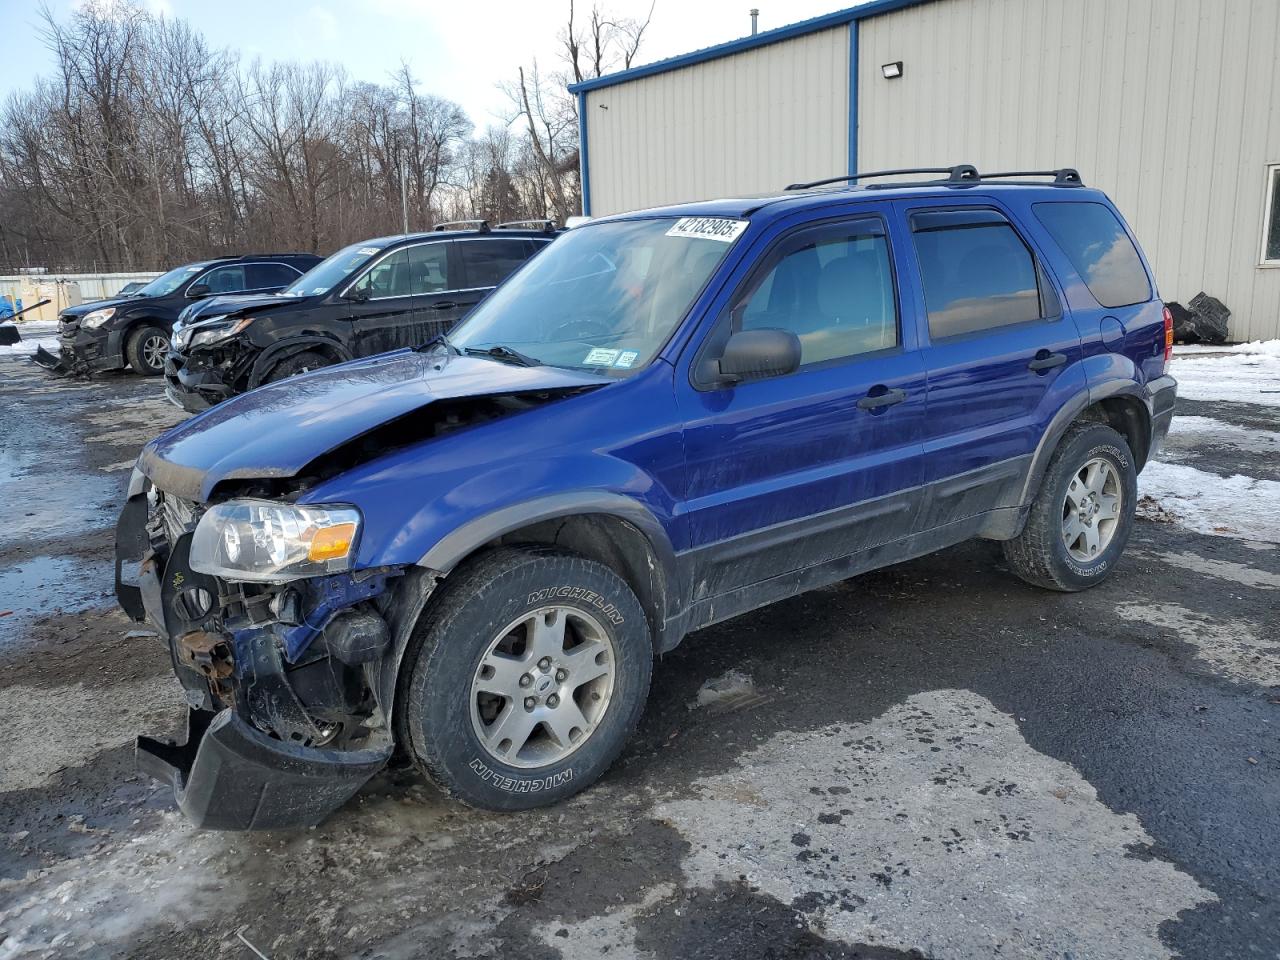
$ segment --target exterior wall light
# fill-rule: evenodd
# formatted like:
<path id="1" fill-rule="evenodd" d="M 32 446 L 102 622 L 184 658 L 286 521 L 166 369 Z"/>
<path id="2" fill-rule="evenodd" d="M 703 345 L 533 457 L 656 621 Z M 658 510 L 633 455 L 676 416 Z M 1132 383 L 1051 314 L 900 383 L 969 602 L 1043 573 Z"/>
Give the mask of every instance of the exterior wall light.
<path id="1" fill-rule="evenodd" d="M 883 77 L 886 79 L 893 79 L 902 77 L 903 73 L 903 61 L 898 61 L 885 64 L 881 67 Z"/>

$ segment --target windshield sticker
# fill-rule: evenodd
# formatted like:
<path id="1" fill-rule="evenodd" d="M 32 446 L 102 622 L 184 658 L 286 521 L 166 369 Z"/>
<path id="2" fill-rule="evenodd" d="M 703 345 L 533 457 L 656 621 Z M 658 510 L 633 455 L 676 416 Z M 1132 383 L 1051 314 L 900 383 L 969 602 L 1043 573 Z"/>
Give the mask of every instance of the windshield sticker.
<path id="1" fill-rule="evenodd" d="M 587 355 L 583 361 L 583 365 L 594 365 L 609 366 L 613 365 L 618 358 L 619 351 L 615 349 L 594 348 Z"/>
<path id="2" fill-rule="evenodd" d="M 638 357 L 638 351 L 622 351 L 612 365 L 617 368 L 631 368 Z"/>
<path id="3" fill-rule="evenodd" d="M 371 255 L 379 252 L 380 248 L 376 247 L 365 247 L 357 250 L 357 255 Z"/>
<path id="4" fill-rule="evenodd" d="M 686 217 L 678 220 L 674 226 L 667 231 L 666 236 L 705 239 L 711 239 L 731 244 L 746 228 L 748 221 L 723 218 L 701 217 Z"/>

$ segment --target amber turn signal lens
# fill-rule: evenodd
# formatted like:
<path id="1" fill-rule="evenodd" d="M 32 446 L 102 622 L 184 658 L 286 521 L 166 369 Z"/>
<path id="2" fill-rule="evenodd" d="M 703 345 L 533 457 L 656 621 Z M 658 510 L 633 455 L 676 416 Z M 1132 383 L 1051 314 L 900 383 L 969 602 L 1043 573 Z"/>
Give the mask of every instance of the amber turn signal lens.
<path id="1" fill-rule="evenodd" d="M 337 524 L 320 529 L 311 540 L 308 557 L 312 561 L 325 561 L 345 557 L 351 548 L 357 525 L 349 522 Z"/>

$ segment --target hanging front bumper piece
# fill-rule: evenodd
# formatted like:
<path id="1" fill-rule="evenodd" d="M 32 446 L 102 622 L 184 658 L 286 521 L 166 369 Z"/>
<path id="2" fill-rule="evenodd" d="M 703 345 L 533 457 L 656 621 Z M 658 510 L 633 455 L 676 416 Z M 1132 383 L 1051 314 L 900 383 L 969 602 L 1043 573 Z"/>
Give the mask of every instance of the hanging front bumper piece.
<path id="1" fill-rule="evenodd" d="M 260 732 L 228 708 L 217 712 L 199 709 L 188 709 L 184 743 L 138 736 L 135 751 L 138 769 L 159 780 L 172 784 L 180 810 L 199 828 L 225 830 L 299 829 L 316 825 L 344 804 L 390 759 L 391 747 L 347 751 L 290 745 Z"/>

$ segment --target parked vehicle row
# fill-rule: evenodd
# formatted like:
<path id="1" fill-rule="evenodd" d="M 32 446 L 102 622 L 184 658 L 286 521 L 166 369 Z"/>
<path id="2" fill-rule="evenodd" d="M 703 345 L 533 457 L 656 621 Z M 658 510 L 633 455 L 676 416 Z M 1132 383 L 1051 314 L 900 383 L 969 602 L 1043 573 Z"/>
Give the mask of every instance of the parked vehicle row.
<path id="1" fill-rule="evenodd" d="M 242 829 L 312 825 L 343 803 L 399 748 L 449 794 L 484 809 L 517 810 L 562 800 L 595 781 L 619 753 L 642 713 L 654 659 L 692 631 L 825 584 L 977 537 L 1001 541 L 1010 570 L 1034 585 L 1069 592 L 1096 584 L 1112 572 L 1133 525 L 1137 475 L 1169 430 L 1177 384 L 1168 374 L 1172 327 L 1135 240 L 1106 196 L 1063 169 L 1048 184 L 956 166 L 940 181 L 829 187 L 809 183 L 772 197 L 712 201 L 608 217 L 569 231 L 524 265 L 448 334 L 429 343 L 306 373 L 232 398 L 148 444 L 139 459 L 117 530 L 117 598 L 129 615 L 160 630 L 191 705 L 185 742 L 139 738 L 139 763 L 174 786 L 179 805 L 199 826 Z M 351 283 L 383 284 L 387 254 L 424 258 L 415 238 L 329 264 L 314 296 L 366 308 L 379 298 L 350 299 Z M 469 244 L 449 237 L 437 282 L 455 286 L 453 257 Z"/>
<path id="2" fill-rule="evenodd" d="M 555 237 L 551 228 L 489 230 L 484 223 L 470 228 L 370 239 L 342 249 L 274 295 L 214 297 L 188 307 L 179 318 L 163 365 L 169 399 L 191 412 L 201 410 L 236 393 L 317 368 L 402 347 L 416 347 L 445 332 L 520 265 Z"/>
<path id="3" fill-rule="evenodd" d="M 59 314 L 59 355 L 54 355 L 40 347 L 35 362 L 57 373 L 91 373 L 129 367 L 137 373 L 150 376 L 161 374 L 173 324 L 191 301 L 224 293 L 276 291 L 290 285 L 321 261 L 312 254 L 286 253 L 222 257 L 181 266 L 162 274 L 129 294 L 67 308 Z"/>

